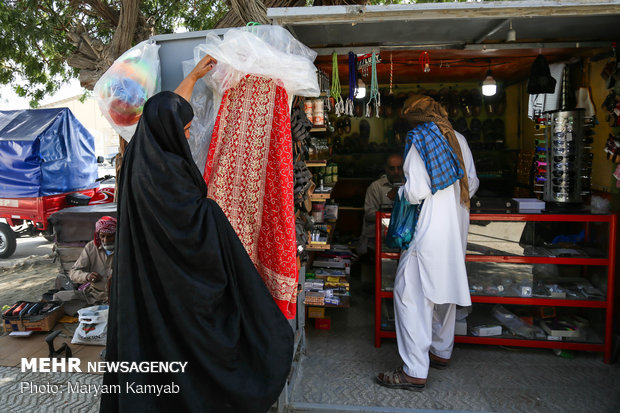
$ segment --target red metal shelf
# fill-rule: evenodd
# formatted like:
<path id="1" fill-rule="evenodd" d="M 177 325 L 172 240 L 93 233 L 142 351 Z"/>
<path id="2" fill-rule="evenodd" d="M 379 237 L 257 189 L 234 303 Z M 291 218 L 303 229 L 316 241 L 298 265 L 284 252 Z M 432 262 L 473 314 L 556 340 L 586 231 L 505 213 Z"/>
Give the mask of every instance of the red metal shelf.
<path id="1" fill-rule="evenodd" d="M 520 222 L 524 221 L 549 222 L 611 222 L 612 215 L 608 215 L 586 214 L 582 215 L 574 214 L 474 214 L 470 214 L 470 221 L 482 220 L 483 221 L 511 221 Z"/>
<path id="2" fill-rule="evenodd" d="M 470 221 L 506 221 L 521 222 L 525 221 L 546 222 L 609 222 L 609 238 L 607 258 L 586 258 L 497 255 L 466 255 L 466 262 L 486 262 L 509 263 L 581 265 L 588 266 L 607 266 L 607 298 L 601 301 L 554 298 L 507 297 L 472 295 L 472 303 L 489 303 L 538 306 L 550 306 L 580 308 L 596 308 L 605 310 L 606 315 L 604 344 L 547 340 L 536 340 L 512 338 L 494 337 L 455 336 L 455 343 L 464 343 L 578 350 L 604 352 L 604 363 L 611 362 L 614 289 L 617 215 L 568 214 L 470 214 Z M 396 332 L 381 330 L 381 299 L 394 297 L 392 291 L 382 291 L 381 259 L 399 259 L 400 253 L 381 251 L 381 220 L 390 217 L 390 213 L 376 212 L 376 235 L 377 245 L 375 273 L 375 347 L 380 347 L 382 338 L 396 338 Z"/>
<path id="3" fill-rule="evenodd" d="M 580 300 L 556 298 L 534 298 L 512 297 L 488 296 L 471 295 L 472 302 L 481 303 L 513 304 L 518 305 L 552 306 L 572 307 L 589 308 L 606 308 L 607 304 L 606 301 L 587 300 Z"/>
<path id="4" fill-rule="evenodd" d="M 493 337 L 459 336 L 455 336 L 455 343 L 462 343 L 481 344 L 494 345 L 515 346 L 522 347 L 543 348 L 562 349 L 566 349 L 584 351 L 588 351 L 605 352 L 605 344 L 596 344 L 580 342 L 574 342 L 547 340 L 516 339 Z"/>
<path id="5" fill-rule="evenodd" d="M 466 255 L 465 260 L 469 262 L 489 262 L 512 263 L 553 264 L 583 265 L 602 266 L 608 266 L 611 260 L 604 258 L 586 258 L 550 257 L 528 256 L 515 256 L 471 255 Z"/>

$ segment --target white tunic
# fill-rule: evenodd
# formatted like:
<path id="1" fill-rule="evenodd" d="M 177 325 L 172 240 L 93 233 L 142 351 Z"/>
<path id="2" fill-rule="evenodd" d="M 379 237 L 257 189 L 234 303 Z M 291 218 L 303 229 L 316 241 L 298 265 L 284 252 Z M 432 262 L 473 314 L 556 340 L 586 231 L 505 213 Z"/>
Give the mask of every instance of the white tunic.
<path id="1" fill-rule="evenodd" d="M 398 268 L 399 276 L 412 277 L 419 276 L 425 297 L 436 304 L 452 303 L 464 306 L 471 305 L 465 262 L 465 258 L 469 220 L 469 210 L 460 203 L 460 190 L 459 181 L 444 189 L 431 194 L 431 182 L 424 163 L 415 147 L 412 146 L 405 160 L 404 169 L 406 184 L 400 188 L 400 194 L 405 196 L 408 201 L 413 204 L 424 200 L 417 225 L 413 242 L 408 249 L 403 251 Z M 471 152 L 463 135 L 455 132 L 460 145 L 468 177 L 470 197 L 475 193 L 479 185 Z"/>

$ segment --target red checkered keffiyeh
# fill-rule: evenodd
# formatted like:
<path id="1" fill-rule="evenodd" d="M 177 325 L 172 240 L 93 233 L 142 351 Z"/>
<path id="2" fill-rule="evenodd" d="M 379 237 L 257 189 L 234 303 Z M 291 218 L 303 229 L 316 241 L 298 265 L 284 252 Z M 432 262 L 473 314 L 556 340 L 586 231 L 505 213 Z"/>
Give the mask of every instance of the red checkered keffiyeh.
<path id="1" fill-rule="evenodd" d="M 116 218 L 108 216 L 104 216 L 96 222 L 95 229 L 95 234 L 94 241 L 96 246 L 100 246 L 100 241 L 98 235 L 100 233 L 104 233 L 108 234 L 115 233 L 117 226 L 117 222 Z"/>

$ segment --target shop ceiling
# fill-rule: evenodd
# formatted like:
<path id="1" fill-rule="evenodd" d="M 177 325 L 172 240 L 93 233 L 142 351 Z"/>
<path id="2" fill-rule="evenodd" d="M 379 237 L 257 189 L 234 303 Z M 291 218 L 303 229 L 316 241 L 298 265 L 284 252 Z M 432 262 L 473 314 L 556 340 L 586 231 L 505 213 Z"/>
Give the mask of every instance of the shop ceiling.
<path id="1" fill-rule="evenodd" d="M 573 57 L 605 58 L 610 55 L 614 44 L 620 37 L 620 0 L 606 1 L 583 0 L 567 1 L 510 1 L 475 3 L 429 3 L 409 5 L 369 6 L 336 6 L 281 8 L 269 8 L 267 13 L 273 24 L 284 26 L 300 41 L 319 53 L 315 65 L 331 77 L 333 51 L 338 54 L 340 82 L 346 87 L 348 76 L 348 53 L 364 54 L 374 51 L 380 53 L 381 61 L 377 66 L 379 84 L 389 84 L 391 71 L 394 83 L 409 84 L 447 82 L 481 82 L 489 68 L 498 81 L 511 83 L 527 78 L 534 60 L 539 53 L 545 55 L 549 63 L 568 60 Z M 431 71 L 425 72 L 420 61 L 428 57 Z M 512 27 L 514 40 L 508 35 Z"/>

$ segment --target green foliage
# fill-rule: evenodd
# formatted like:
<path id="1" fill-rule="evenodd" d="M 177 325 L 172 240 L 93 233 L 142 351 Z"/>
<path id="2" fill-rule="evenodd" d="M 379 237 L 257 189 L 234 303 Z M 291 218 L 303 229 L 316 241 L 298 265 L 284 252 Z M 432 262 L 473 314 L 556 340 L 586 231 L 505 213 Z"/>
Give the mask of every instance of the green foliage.
<path id="1" fill-rule="evenodd" d="M 110 8 L 111 12 L 108 16 L 103 16 L 89 4 L 94 1 L 58 0 L 2 0 L 0 4 L 0 85 L 11 85 L 19 96 L 28 98 L 32 107 L 36 107 L 41 99 L 55 92 L 62 83 L 77 76 L 79 71 L 66 65 L 67 60 L 75 49 L 67 34 L 83 27 L 90 38 L 101 41 L 105 45 L 109 44 L 116 29 L 116 22 L 108 18 L 119 14 L 120 0 L 101 0 L 97 2 Z M 185 27 L 189 30 L 203 30 L 211 28 L 226 12 L 225 0 L 194 0 L 190 2 L 183 0 L 140 0 L 140 9 L 143 19 L 152 29 L 152 33 L 172 33 L 179 27 Z"/>
<path id="2" fill-rule="evenodd" d="M 0 5 L 0 85 L 11 85 L 18 95 L 30 99 L 31 106 L 36 107 L 42 98 L 55 92 L 61 84 L 70 79 L 77 77 L 79 70 L 69 66 L 66 62 L 76 49 L 67 34 L 85 30 L 88 37 L 108 45 L 112 39 L 116 29 L 121 0 L 1 0 Z M 211 29 L 227 12 L 226 0 L 140 0 L 141 22 L 147 26 L 138 29 L 150 28 L 152 34 L 163 33 L 170 33 L 181 27 L 191 31 Z M 370 4 L 395 4 L 415 3 L 415 0 L 370 0 Z M 98 4 L 108 8 L 109 13 L 103 13 L 92 6 Z M 418 3 L 443 2 L 439 0 L 433 1 L 417 0 Z"/>
<path id="3" fill-rule="evenodd" d="M 0 84 L 13 84 L 16 92 L 19 96 L 30 98 L 35 103 L 47 94 L 52 93 L 57 89 L 59 81 L 75 76 L 75 72 L 65 65 L 66 56 L 70 50 L 62 32 L 56 28 L 67 27 L 69 23 L 66 16 L 70 13 L 58 13 L 59 9 L 68 9 L 68 2 L 59 5 L 53 4 L 60 2 L 27 0 L 0 2 Z M 26 82 L 27 86 L 20 86 L 15 83 L 19 77 Z M 38 85 L 32 88 L 28 85 Z"/>

